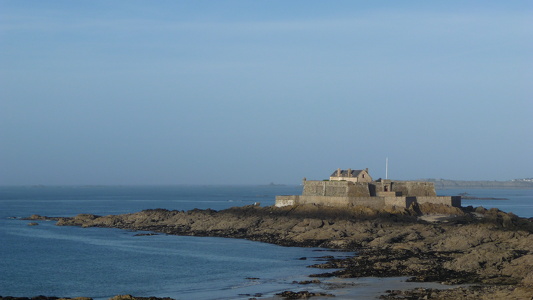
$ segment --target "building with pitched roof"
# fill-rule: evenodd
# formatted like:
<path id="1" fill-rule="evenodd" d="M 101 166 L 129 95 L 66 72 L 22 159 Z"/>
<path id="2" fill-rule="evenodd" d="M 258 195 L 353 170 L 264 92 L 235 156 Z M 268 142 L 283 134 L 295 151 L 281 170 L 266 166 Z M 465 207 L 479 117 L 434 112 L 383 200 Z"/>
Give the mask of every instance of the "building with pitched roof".
<path id="1" fill-rule="evenodd" d="M 363 170 L 351 170 L 353 169 L 342 170 L 339 168 L 330 176 L 330 180 L 335 181 L 335 180 L 339 181 L 344 180 L 344 181 L 357 182 L 370 182 L 372 181 L 372 177 L 368 174 L 368 168 L 367 168 Z"/>

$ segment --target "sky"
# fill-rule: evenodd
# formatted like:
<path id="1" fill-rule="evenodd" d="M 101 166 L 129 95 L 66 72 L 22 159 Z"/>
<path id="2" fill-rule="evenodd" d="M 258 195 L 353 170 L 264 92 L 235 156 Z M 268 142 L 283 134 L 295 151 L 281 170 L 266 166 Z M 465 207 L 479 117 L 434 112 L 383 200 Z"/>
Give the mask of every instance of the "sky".
<path id="1" fill-rule="evenodd" d="M 533 1 L 219 1 L 149 1 L 127 0 L 103 1 L 39 1 L 0 0 L 0 185 L 157 184 L 299 184 L 303 178 L 320 180 L 327 178 L 336 168 L 369 169 L 371 177 L 384 179 L 386 157 L 389 161 L 388 178 L 402 180 L 437 178 L 464 180 L 507 180 L 533 176 Z"/>

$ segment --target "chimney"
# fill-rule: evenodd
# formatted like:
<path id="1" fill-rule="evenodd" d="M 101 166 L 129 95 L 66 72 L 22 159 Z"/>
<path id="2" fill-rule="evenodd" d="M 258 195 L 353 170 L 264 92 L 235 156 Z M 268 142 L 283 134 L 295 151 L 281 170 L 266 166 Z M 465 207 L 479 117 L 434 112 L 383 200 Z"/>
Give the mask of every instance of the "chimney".
<path id="1" fill-rule="evenodd" d="M 352 174 L 352 170 L 350 169 L 348 169 L 348 176 L 346 177 L 351 177 Z"/>
<path id="2" fill-rule="evenodd" d="M 368 168 L 367 168 L 365 170 L 368 174 Z"/>
<path id="3" fill-rule="evenodd" d="M 337 177 L 341 177 L 341 170 L 339 167 L 337 170 Z"/>

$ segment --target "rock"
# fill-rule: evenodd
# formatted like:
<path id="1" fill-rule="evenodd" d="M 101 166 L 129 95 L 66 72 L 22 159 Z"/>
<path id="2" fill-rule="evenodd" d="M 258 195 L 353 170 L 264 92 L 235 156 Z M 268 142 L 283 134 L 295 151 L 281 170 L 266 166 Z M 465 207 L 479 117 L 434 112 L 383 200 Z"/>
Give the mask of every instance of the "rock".
<path id="1" fill-rule="evenodd" d="M 57 217 L 48 217 L 35 214 L 29 217 L 25 218 L 21 218 L 24 220 L 30 220 L 47 221 L 57 221 L 60 219 Z"/>
<path id="2" fill-rule="evenodd" d="M 319 280 L 315 279 L 313 280 L 297 281 L 292 281 L 294 282 L 292 283 L 305 285 L 310 284 L 319 284 L 322 282 Z"/>
<path id="3" fill-rule="evenodd" d="M 361 207 L 334 208 L 315 205 L 301 205 L 283 208 L 252 206 L 236 207 L 219 211 L 210 210 L 172 211 L 161 209 L 147 210 L 132 214 L 101 216 L 83 214 L 72 218 L 58 218 L 57 225 L 69 225 L 87 227 L 109 227 L 169 234 L 241 238 L 287 246 L 338 248 L 357 252 L 358 256 L 340 259 L 328 258 L 326 262 L 313 266 L 319 268 L 334 268 L 339 270 L 315 275 L 311 277 L 369 277 L 408 276 L 413 281 L 434 281 L 438 282 L 501 285 L 501 289 L 494 290 L 503 295 L 533 293 L 533 222 L 496 209 L 472 208 L 461 209 L 432 204 L 422 204 L 406 209 L 387 208 L 383 210 Z M 447 215 L 446 221 L 432 223 L 416 220 L 421 215 Z M 483 295 L 493 290 L 483 289 L 466 288 L 458 293 Z M 417 294 L 430 298 L 441 295 L 449 295 L 444 292 L 417 290 Z M 31 216 L 37 220 L 50 218 L 38 216 Z M 506 288 L 518 291 L 510 293 Z"/>
<path id="4" fill-rule="evenodd" d="M 305 291 L 296 292 L 290 291 L 283 291 L 285 292 L 275 294 L 285 299 L 308 299 L 308 298 L 317 296 L 324 297 L 334 297 L 336 296 L 332 294 L 322 293 L 317 293 Z"/>
<path id="5" fill-rule="evenodd" d="M 154 233 L 139 233 L 134 235 L 135 236 L 151 236 L 158 235 L 160 234 Z"/>
<path id="6" fill-rule="evenodd" d="M 136 300 L 134 299 L 136 298 L 131 295 L 118 295 L 116 296 L 115 296 L 111 298 L 108 299 L 110 300 Z"/>
<path id="7" fill-rule="evenodd" d="M 111 300 L 175 300 L 175 299 L 167 297 L 159 298 L 161 297 L 135 297 L 131 295 L 118 295 L 108 299 Z"/>
<path id="8" fill-rule="evenodd" d="M 35 214 L 27 218 L 24 219 L 27 220 L 45 220 L 48 218 L 46 217 Z"/>

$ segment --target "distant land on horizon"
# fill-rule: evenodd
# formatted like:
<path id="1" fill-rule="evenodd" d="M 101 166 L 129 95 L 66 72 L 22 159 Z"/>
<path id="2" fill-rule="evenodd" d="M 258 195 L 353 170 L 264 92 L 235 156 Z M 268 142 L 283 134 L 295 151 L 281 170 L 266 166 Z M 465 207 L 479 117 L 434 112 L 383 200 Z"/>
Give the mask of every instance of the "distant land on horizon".
<path id="1" fill-rule="evenodd" d="M 433 178 L 422 178 L 413 180 L 411 181 L 418 181 L 433 182 L 436 189 L 453 189 L 457 188 L 488 189 L 494 188 L 511 189 L 533 189 L 533 178 L 516 179 L 504 181 L 488 180 L 460 180 Z M 52 187 L 75 188 L 91 188 L 114 187 L 161 187 L 184 186 L 241 186 L 241 184 L 163 184 L 159 185 L 153 184 L 108 184 L 110 185 L 102 184 L 83 184 L 61 185 L 53 184 L 49 185 L 41 184 L 15 185 L 0 185 L 0 187 L 20 187 L 43 188 Z M 293 186 L 302 185 L 300 184 L 284 184 L 271 182 L 267 184 L 242 184 L 242 186 L 261 186 L 266 187 Z M 397 180 L 401 182 L 405 180 Z"/>
<path id="2" fill-rule="evenodd" d="M 519 189 L 526 188 L 524 189 L 533 188 L 533 179 L 531 178 L 509 180 L 507 181 L 492 181 L 484 180 L 486 181 L 478 180 L 480 181 L 461 180 L 439 179 L 430 178 L 426 179 L 421 179 L 421 180 L 435 183 L 435 189 L 443 189 L 466 188 L 476 188 L 483 189 L 498 188 Z"/>

